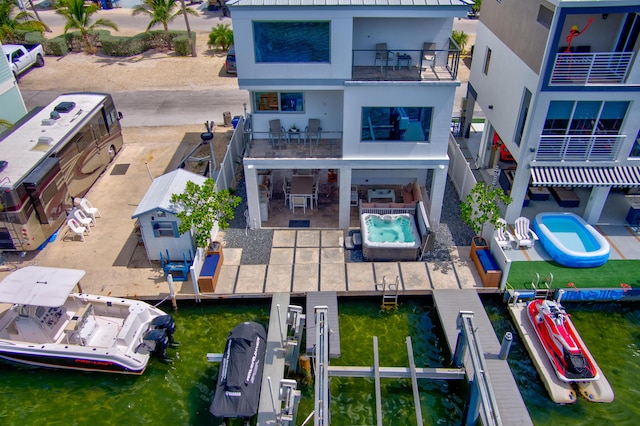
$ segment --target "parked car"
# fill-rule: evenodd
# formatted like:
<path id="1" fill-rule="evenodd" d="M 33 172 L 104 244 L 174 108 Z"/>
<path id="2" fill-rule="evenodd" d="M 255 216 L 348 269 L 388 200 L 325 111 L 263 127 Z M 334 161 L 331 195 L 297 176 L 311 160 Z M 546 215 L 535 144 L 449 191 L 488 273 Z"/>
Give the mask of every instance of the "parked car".
<path id="1" fill-rule="evenodd" d="M 225 62 L 225 69 L 228 74 L 237 74 L 236 66 L 236 62 L 235 49 L 233 45 L 229 48 Z"/>
<path id="2" fill-rule="evenodd" d="M 6 56 L 13 73 L 16 78 L 28 69 L 33 66 L 41 67 L 45 65 L 44 55 L 45 56 L 43 48 L 40 44 L 35 44 L 31 45 L 3 45 L 3 51 Z"/>

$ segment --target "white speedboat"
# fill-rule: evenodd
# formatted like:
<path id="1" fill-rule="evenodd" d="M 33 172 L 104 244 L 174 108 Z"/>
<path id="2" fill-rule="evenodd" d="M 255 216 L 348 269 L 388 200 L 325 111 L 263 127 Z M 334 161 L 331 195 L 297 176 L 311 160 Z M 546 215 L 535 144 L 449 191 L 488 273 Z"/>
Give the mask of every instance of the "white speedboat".
<path id="1" fill-rule="evenodd" d="M 0 306 L 0 358 L 33 366 L 142 375 L 152 354 L 166 360 L 166 348 L 173 343 L 174 322 L 171 316 L 142 301 L 72 292 L 86 272 L 81 270 L 30 266 L 15 271 L 0 283 L 0 303 L 5 304 Z"/>

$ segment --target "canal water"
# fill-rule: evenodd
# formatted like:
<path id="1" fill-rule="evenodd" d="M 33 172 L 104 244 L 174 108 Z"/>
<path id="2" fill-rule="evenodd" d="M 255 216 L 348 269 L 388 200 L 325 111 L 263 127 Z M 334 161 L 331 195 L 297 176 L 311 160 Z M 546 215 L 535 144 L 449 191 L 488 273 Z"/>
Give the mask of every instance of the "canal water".
<path id="1" fill-rule="evenodd" d="M 213 396 L 219 365 L 206 362 L 206 353 L 223 351 L 228 332 L 240 322 L 250 320 L 268 325 L 269 301 L 212 302 L 198 305 L 182 302 L 174 316 L 178 326 L 175 338 L 183 344 L 178 349 L 168 351 L 175 359 L 171 365 L 153 359 L 142 376 L 128 376 L 29 368 L 0 363 L 0 425 L 46 425 L 207 425 L 216 424 L 208 409 Z M 637 404 L 640 350 L 640 305 L 568 305 L 574 322 L 614 389 L 616 398 L 613 404 L 594 404 L 581 399 L 575 405 L 557 406 L 550 401 L 524 349 L 516 336 L 509 360 L 535 425 L 630 424 L 640 415 L 640 408 Z M 340 299 L 341 358 L 331 360 L 332 365 L 353 365 L 370 366 L 373 362 L 372 336 L 378 336 L 381 366 L 408 366 L 405 338 L 411 335 L 417 367 L 435 367 L 448 365 L 449 359 L 430 298 L 403 300 L 397 313 L 380 312 L 380 299 Z M 372 379 L 333 378 L 331 382 L 331 425 L 362 425 L 375 423 L 375 393 Z M 460 424 L 467 387 L 459 382 L 420 380 L 420 396 L 424 424 Z M 416 424 L 409 379 L 382 379 L 383 416 L 385 425 Z M 514 331 L 504 307 L 495 299 L 486 299 L 486 307 L 499 336 L 506 331 Z M 313 385 L 302 386 L 303 398 L 298 419 L 299 425 L 313 408 Z"/>

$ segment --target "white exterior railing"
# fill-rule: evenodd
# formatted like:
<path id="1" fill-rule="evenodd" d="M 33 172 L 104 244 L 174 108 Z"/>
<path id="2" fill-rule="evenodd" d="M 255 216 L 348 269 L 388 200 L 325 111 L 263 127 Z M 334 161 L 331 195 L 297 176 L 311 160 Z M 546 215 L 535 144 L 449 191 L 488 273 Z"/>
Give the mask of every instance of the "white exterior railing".
<path id="1" fill-rule="evenodd" d="M 604 53 L 560 53 L 556 54 L 553 72 L 551 78 L 550 84 L 555 85 L 618 84 L 625 83 L 632 63 L 634 52 L 606 52 Z"/>
<path id="2" fill-rule="evenodd" d="M 535 161 L 611 161 L 616 160 L 620 147 L 627 135 L 541 135 L 539 144 L 536 150 Z"/>

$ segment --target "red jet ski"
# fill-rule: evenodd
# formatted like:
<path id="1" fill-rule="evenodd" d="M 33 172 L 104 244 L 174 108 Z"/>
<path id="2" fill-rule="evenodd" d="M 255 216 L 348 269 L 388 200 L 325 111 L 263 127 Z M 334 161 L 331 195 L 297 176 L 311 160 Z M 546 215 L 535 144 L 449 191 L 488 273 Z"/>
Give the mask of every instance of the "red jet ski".
<path id="1" fill-rule="evenodd" d="M 588 352 L 583 347 L 581 341 L 577 336 L 577 332 L 570 321 L 569 316 L 560 304 L 551 300 L 533 300 L 527 306 L 528 315 L 544 348 L 546 353 L 558 376 L 564 382 L 583 381 L 593 381 L 599 378 L 595 363 Z"/>

